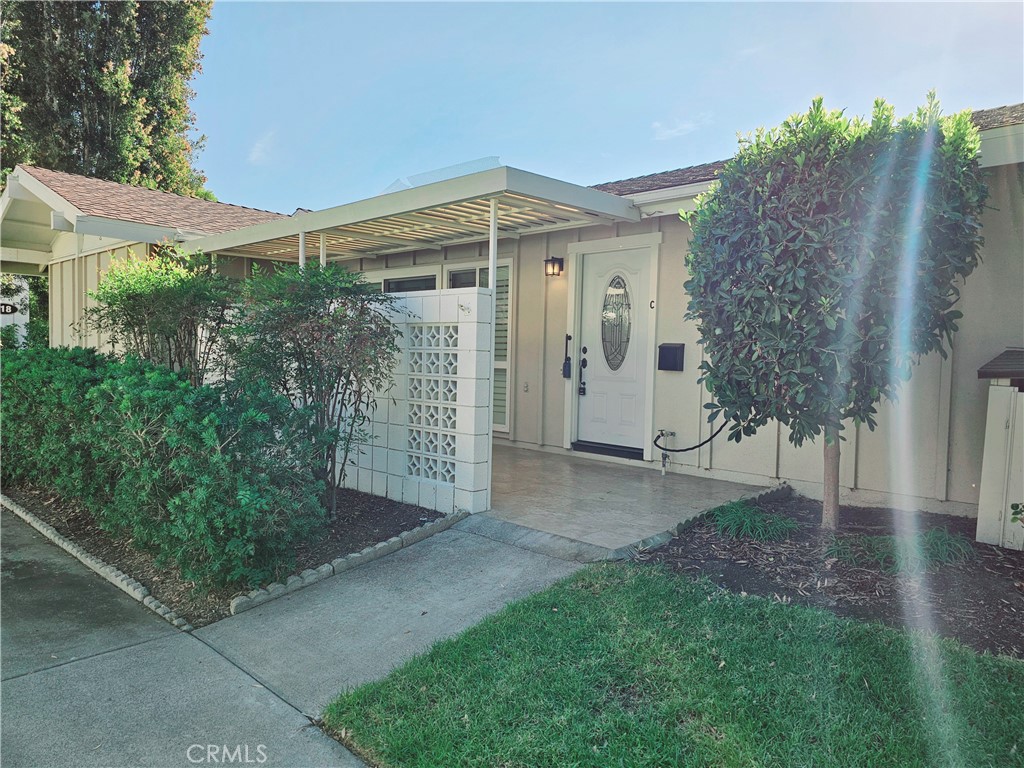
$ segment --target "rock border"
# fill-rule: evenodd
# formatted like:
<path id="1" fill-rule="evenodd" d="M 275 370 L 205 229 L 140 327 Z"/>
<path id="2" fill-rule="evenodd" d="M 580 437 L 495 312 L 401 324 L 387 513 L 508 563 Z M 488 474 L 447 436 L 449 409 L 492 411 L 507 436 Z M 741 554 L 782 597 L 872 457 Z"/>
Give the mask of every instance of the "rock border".
<path id="1" fill-rule="evenodd" d="M 762 492 L 753 497 L 749 500 L 755 503 L 762 501 L 790 498 L 794 492 L 793 488 L 787 482 L 783 481 L 777 485 Z"/>
<path id="2" fill-rule="evenodd" d="M 194 628 L 184 618 L 151 595 L 149 589 L 133 578 L 115 567 L 94 556 L 84 549 L 61 534 L 57 529 L 45 522 L 5 495 L 0 494 L 0 504 L 34 528 L 47 539 L 65 551 L 101 577 L 121 590 L 176 628 L 184 632 L 191 632 Z"/>
<path id="3" fill-rule="evenodd" d="M 470 515 L 465 509 L 458 511 L 404 532 L 385 541 L 369 546 L 358 552 L 337 558 L 314 569 L 307 569 L 297 575 L 290 576 L 283 582 L 275 582 L 232 599 L 229 608 L 232 616 L 252 609 L 271 601 L 380 558 L 446 530 Z"/>

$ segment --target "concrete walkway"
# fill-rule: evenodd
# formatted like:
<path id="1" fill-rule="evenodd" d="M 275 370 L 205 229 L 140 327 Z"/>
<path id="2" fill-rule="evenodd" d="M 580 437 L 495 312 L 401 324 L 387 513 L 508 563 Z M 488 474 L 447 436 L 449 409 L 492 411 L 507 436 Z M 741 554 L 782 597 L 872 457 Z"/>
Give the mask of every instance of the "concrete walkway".
<path id="1" fill-rule="evenodd" d="M 669 472 L 665 477 L 647 465 L 635 466 L 505 445 L 496 442 L 493 448 L 493 508 L 484 516 L 477 515 L 464 521 L 466 529 L 523 546 L 540 546 L 539 552 L 576 547 L 576 560 L 589 561 L 626 557 L 638 546 L 655 546 L 671 538 L 679 524 L 724 503 L 760 493 L 765 488 Z M 534 535 L 531 531 L 546 533 L 547 537 Z M 493 523 L 504 522 L 512 525 L 498 526 Z"/>
<path id="2" fill-rule="evenodd" d="M 379 677 L 439 640 L 462 631 L 503 606 L 573 572 L 578 565 L 453 529 L 389 556 L 243 614 L 216 623 L 189 635 L 180 633 L 45 540 L 23 522 L 4 512 L 2 535 L 2 740 L 0 760 L 4 766 L 189 766 L 199 753 L 190 746 L 248 747 L 251 761 L 265 753 L 264 766 L 358 766 L 362 763 L 309 722 L 339 691 Z"/>
<path id="3" fill-rule="evenodd" d="M 196 635 L 236 664 L 259 678 L 295 707 L 312 716 L 319 715 L 327 703 L 342 691 L 384 676 L 407 659 L 430 648 L 437 641 L 465 630 L 511 601 L 535 592 L 578 569 L 578 565 L 456 530 L 449 530 L 388 556 L 252 610 L 197 630 Z"/>
<path id="4" fill-rule="evenodd" d="M 5 768 L 57 768 L 61 766 L 194 766 L 189 757 L 209 758 L 208 746 L 248 749 L 251 760 L 265 754 L 264 766 L 362 766 L 361 762 L 314 726 L 296 708 L 195 637 L 181 633 L 79 563 L 5 510 L 1 516 L 0 585 L 2 589 L 0 628 L 2 683 L 0 760 Z"/>

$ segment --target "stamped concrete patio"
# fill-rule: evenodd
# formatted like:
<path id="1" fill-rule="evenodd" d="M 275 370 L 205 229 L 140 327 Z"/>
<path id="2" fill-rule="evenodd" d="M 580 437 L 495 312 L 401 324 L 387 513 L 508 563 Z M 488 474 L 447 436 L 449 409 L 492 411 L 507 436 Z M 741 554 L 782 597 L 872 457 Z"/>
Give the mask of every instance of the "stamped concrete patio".
<path id="1" fill-rule="evenodd" d="M 636 547 L 654 546 L 667 540 L 680 524 L 720 504 L 759 493 L 764 488 L 705 478 L 670 473 L 665 476 L 648 468 L 496 444 L 493 448 L 492 509 L 483 515 L 474 515 L 462 524 L 478 532 L 532 549 L 551 549 L 537 543 L 563 540 L 562 553 L 576 541 L 574 559 L 589 561 L 627 556 Z M 495 523 L 504 523 L 519 527 L 510 529 Z M 547 534 L 547 538 L 534 535 L 530 531 Z"/>

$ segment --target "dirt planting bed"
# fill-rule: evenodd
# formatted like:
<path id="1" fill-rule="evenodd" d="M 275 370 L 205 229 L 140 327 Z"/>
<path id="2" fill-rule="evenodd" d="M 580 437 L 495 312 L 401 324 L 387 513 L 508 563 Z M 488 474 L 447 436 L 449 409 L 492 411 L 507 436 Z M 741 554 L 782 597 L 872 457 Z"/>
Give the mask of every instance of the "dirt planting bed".
<path id="1" fill-rule="evenodd" d="M 712 520 L 701 517 L 663 547 L 640 554 L 643 562 L 661 563 L 674 570 L 707 577 L 732 592 L 754 594 L 776 600 L 822 607 L 838 615 L 903 627 L 925 629 L 953 638 L 980 651 L 1024 658 L 1024 553 L 974 542 L 975 519 L 873 508 L 842 507 L 838 535 L 819 530 L 820 502 L 796 497 L 760 503 L 761 510 L 790 517 L 801 525 L 782 541 L 764 542 L 720 536 Z M 914 526 L 922 533 L 937 526 L 970 539 L 973 555 L 963 562 L 936 564 L 919 573 L 891 573 L 864 564 L 852 565 L 828 554 L 835 539 L 855 541 L 862 536 L 890 535 Z"/>
<path id="2" fill-rule="evenodd" d="M 79 507 L 45 491 L 29 487 L 12 488 L 4 487 L 5 494 L 95 556 L 136 579 L 149 589 L 151 594 L 197 628 L 227 616 L 231 599 L 248 591 L 221 589 L 201 594 L 194 583 L 184 579 L 173 562 L 158 566 L 151 555 L 135 548 L 130 539 L 115 538 L 97 528 L 91 516 Z M 326 536 L 301 547 L 297 553 L 296 573 L 319 566 L 442 517 L 438 512 L 351 490 L 341 490 L 339 501 L 339 514 L 329 524 Z"/>

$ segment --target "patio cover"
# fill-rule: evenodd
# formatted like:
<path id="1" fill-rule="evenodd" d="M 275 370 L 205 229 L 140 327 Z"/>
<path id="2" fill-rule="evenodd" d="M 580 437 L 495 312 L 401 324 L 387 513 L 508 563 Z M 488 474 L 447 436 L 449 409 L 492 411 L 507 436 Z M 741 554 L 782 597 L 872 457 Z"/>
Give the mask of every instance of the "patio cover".
<path id="1" fill-rule="evenodd" d="M 630 201 L 604 192 L 504 166 L 313 212 L 303 212 L 294 216 L 189 241 L 188 247 L 206 252 L 288 261 L 305 261 L 306 252 L 319 255 L 322 262 L 377 256 L 489 240 L 493 222 L 498 238 L 518 237 L 522 234 L 625 221 L 639 222 L 640 212 Z"/>

